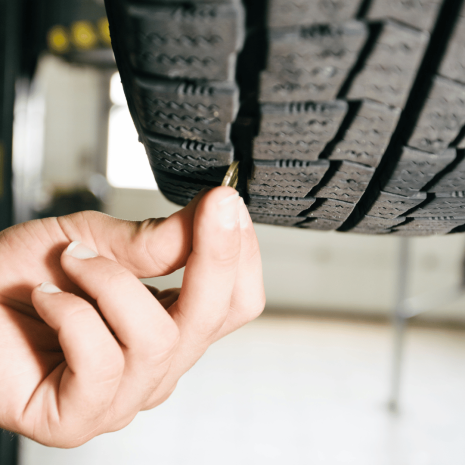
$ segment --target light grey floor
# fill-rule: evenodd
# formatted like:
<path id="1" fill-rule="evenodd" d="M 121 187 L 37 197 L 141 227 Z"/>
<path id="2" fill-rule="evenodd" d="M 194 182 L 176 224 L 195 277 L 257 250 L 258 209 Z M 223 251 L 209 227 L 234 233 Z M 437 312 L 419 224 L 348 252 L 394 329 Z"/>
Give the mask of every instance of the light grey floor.
<path id="1" fill-rule="evenodd" d="M 104 464 L 169 465 L 271 465 L 293 464 L 331 465 L 340 464 L 375 465 L 464 465 L 465 458 L 465 332 L 413 327 L 409 332 L 401 413 L 394 417 L 386 409 L 391 333 L 385 325 L 304 318 L 263 317 L 213 346 L 202 360 L 184 377 L 175 393 L 167 403 L 151 412 L 141 413 L 125 431 L 102 436 L 75 450 L 49 449 L 27 440 L 22 441 L 20 465 L 100 465 Z"/>

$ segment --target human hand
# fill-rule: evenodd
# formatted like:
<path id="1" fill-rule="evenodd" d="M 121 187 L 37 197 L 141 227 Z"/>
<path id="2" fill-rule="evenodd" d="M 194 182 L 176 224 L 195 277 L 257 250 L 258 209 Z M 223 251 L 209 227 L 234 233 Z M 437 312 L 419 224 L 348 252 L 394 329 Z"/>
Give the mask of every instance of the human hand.
<path id="1" fill-rule="evenodd" d="M 265 302 L 258 242 L 246 207 L 232 188 L 220 187 L 199 195 L 185 208 L 166 219 L 131 222 L 118 220 L 96 212 L 84 212 L 64 217 L 33 221 L 10 228 L 0 233 L 0 413 L 0 427 L 22 434 L 43 444 L 56 447 L 76 447 L 100 434 L 121 429 L 131 422 L 139 411 L 153 408 L 168 398 L 182 375 L 191 368 L 211 344 L 259 315 Z M 166 275 L 186 265 L 182 289 L 160 292 L 141 283 L 138 279 Z"/>

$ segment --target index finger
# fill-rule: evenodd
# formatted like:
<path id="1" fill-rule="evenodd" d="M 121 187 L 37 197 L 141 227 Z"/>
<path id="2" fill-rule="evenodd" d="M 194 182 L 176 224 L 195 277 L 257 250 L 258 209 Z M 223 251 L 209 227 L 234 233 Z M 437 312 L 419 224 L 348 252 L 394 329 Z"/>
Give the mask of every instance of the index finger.
<path id="1" fill-rule="evenodd" d="M 86 244 L 98 252 L 102 256 L 118 262 L 138 278 L 148 278 L 167 275 L 185 266 L 188 257 L 192 248 L 192 241 L 193 221 L 197 205 L 207 191 L 201 191 L 187 206 L 167 218 L 150 219 L 143 221 L 128 221 L 119 219 L 97 212 L 83 212 L 56 219 L 69 242 L 79 241 Z"/>

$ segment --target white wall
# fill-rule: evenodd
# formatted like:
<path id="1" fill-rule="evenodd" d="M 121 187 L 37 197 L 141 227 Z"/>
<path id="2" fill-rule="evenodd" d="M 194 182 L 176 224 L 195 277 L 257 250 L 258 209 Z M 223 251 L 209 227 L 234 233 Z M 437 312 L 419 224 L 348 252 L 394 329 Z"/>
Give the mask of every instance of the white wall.
<path id="1" fill-rule="evenodd" d="M 46 108 L 45 119 L 43 181 L 46 189 L 80 187 L 85 186 L 90 173 L 99 172 L 100 166 L 99 150 L 102 143 L 102 119 L 108 97 L 102 98 L 102 94 L 104 90 L 109 79 L 108 74 L 88 67 L 70 66 L 54 56 L 46 56 L 40 62 L 38 70 L 38 78 L 41 87 L 46 97 Z"/>

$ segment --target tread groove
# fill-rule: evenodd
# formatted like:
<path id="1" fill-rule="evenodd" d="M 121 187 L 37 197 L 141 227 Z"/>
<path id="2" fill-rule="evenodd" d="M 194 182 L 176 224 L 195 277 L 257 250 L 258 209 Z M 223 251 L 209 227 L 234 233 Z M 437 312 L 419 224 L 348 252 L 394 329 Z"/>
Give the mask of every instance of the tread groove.
<path id="1" fill-rule="evenodd" d="M 427 192 L 431 190 L 438 182 L 441 179 L 447 174 L 453 172 L 458 165 L 465 159 L 465 149 L 457 150 L 457 155 L 454 161 L 441 171 L 426 184 L 422 189 L 422 191 Z"/>
<path id="2" fill-rule="evenodd" d="M 361 4 L 360 5 L 355 17 L 358 19 L 364 19 L 371 5 L 372 1 L 373 0 L 363 0 Z"/>
<path id="3" fill-rule="evenodd" d="M 349 73 L 345 81 L 341 87 L 336 98 L 341 99 L 346 97 L 356 77 L 360 72 L 367 59 L 370 55 L 376 45 L 379 36 L 382 28 L 380 23 L 371 23 L 373 24 L 368 24 L 369 32 L 366 42 L 363 48 L 357 61 L 352 69 Z"/>

